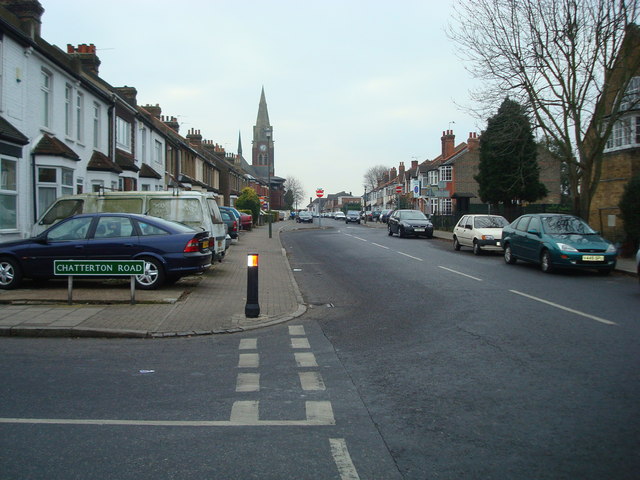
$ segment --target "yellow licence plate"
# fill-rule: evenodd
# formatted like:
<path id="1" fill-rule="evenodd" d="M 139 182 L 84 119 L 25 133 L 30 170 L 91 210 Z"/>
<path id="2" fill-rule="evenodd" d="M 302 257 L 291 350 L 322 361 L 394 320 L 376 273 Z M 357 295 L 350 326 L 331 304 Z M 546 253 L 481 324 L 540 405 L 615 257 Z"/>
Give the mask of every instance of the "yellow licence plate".
<path id="1" fill-rule="evenodd" d="M 583 261 L 604 261 L 604 256 L 600 255 L 583 255 L 582 258 Z"/>
<path id="2" fill-rule="evenodd" d="M 203 248 L 204 249 L 205 249 L 209 247 L 209 240 L 205 240 L 202 242 Z"/>

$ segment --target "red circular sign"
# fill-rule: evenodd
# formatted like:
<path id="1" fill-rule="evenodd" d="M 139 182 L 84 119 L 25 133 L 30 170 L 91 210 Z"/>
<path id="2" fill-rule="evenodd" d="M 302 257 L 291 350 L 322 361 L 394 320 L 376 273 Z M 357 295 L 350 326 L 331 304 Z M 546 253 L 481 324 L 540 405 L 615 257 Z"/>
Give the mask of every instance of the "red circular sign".
<path id="1" fill-rule="evenodd" d="M 396 193 L 398 193 L 398 194 L 402 192 L 402 187 L 403 186 L 400 185 L 396 186 Z"/>
<path id="2" fill-rule="evenodd" d="M 317 197 L 319 197 L 319 198 L 323 197 L 324 191 L 323 189 L 317 189 L 316 192 Z"/>

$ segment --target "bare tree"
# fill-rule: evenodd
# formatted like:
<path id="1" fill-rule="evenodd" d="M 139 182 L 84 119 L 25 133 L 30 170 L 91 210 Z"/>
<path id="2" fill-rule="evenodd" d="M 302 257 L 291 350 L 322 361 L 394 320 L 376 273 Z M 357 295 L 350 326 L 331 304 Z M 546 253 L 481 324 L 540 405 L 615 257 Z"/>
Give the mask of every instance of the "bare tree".
<path id="1" fill-rule="evenodd" d="M 303 201 L 305 197 L 305 193 L 304 188 L 300 180 L 292 176 L 288 176 L 285 181 L 284 187 L 287 192 L 290 191 L 292 192 L 293 200 L 296 210 L 299 203 Z"/>
<path id="2" fill-rule="evenodd" d="M 473 98 L 490 111 L 507 95 L 528 108 L 536 126 L 545 138 L 557 148 L 562 162 L 566 163 L 574 212 L 588 219 L 590 205 L 601 174 L 603 151 L 615 123 L 628 108 L 619 92 L 625 92 L 633 76 L 638 73 L 640 55 L 627 55 L 625 64 L 621 64 L 617 54 L 630 42 L 624 39 L 630 35 L 638 42 L 638 27 L 630 24 L 637 18 L 638 0 L 456 0 L 454 18 L 448 30 L 449 37 L 457 43 L 460 55 L 466 60 L 470 72 L 486 83 L 482 90 L 474 92 Z M 616 76 L 615 88 L 610 80 Z"/>
<path id="3" fill-rule="evenodd" d="M 364 183 L 367 188 L 371 191 L 377 187 L 379 182 L 388 171 L 389 173 L 389 168 L 382 165 L 377 165 L 372 167 L 371 167 L 365 172 L 364 177 Z"/>

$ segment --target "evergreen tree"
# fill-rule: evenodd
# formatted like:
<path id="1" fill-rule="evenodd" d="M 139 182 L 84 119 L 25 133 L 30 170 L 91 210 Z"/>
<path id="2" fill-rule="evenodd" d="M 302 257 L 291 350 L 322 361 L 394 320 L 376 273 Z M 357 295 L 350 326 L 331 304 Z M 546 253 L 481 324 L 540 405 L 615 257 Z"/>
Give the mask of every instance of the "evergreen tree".
<path id="1" fill-rule="evenodd" d="M 260 210 L 260 201 L 259 197 L 255 191 L 250 187 L 245 187 L 238 198 L 235 203 L 235 207 L 240 210 L 248 210 L 252 212 L 253 222 L 256 223 L 259 216 Z"/>
<path id="2" fill-rule="evenodd" d="M 628 238 L 636 248 L 640 240 L 640 174 L 636 174 L 625 187 L 624 191 L 619 203 L 619 207 L 621 211 L 621 216 L 624 222 L 624 228 Z"/>
<path id="3" fill-rule="evenodd" d="M 520 201 L 533 202 L 547 195 L 548 190 L 539 180 L 539 167 L 537 163 L 537 148 L 529 120 L 522 106 L 506 97 L 496 115 L 488 119 L 488 125 L 480 140 L 480 152 L 479 173 L 474 177 L 479 185 L 479 193 L 481 200 L 495 205 L 503 203 L 506 209 Z"/>
<path id="4" fill-rule="evenodd" d="M 294 195 L 293 190 L 289 189 L 290 190 L 287 190 L 284 196 L 284 200 L 285 206 L 287 210 L 293 210 L 294 200 Z"/>

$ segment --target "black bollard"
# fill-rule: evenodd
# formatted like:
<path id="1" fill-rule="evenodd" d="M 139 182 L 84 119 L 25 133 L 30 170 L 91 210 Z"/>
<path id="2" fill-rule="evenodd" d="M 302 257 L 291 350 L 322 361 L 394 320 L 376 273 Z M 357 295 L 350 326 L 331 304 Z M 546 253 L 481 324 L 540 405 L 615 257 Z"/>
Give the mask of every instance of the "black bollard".
<path id="1" fill-rule="evenodd" d="M 249 253 L 247 259 L 248 270 L 247 281 L 247 299 L 245 309 L 245 316 L 249 318 L 257 318 L 260 314 L 260 309 L 258 297 L 258 259 L 259 257 L 257 253 Z"/>

